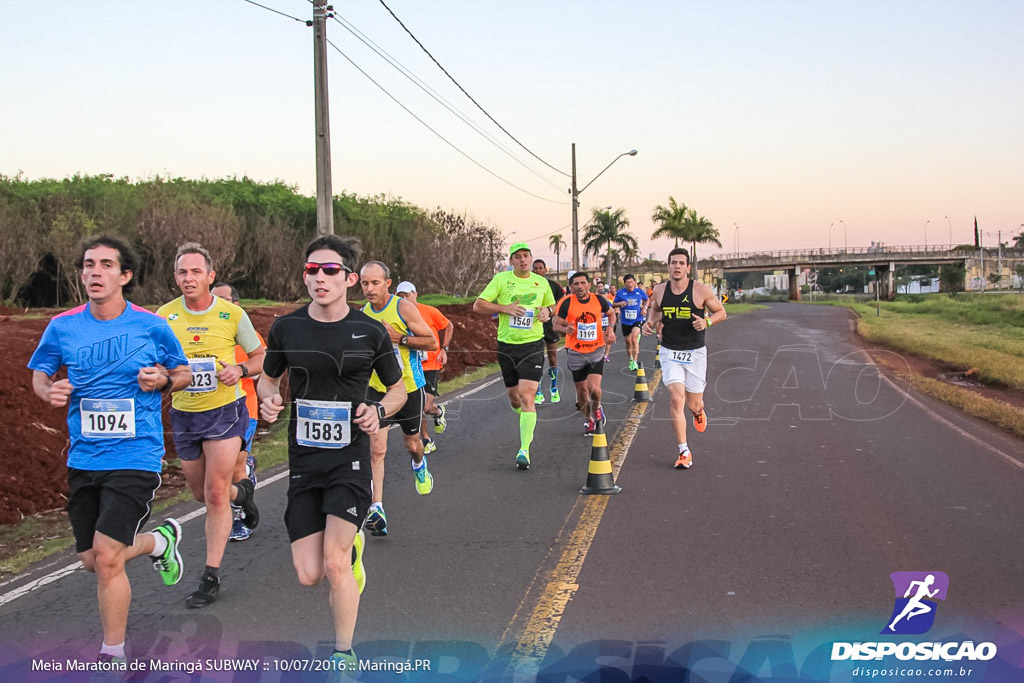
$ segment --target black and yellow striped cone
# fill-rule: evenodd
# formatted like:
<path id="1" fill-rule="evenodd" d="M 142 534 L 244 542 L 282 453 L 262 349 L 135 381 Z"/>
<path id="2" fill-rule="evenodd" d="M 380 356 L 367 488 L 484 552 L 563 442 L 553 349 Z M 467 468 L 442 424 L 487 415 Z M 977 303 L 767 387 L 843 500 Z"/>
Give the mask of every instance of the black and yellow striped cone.
<path id="1" fill-rule="evenodd" d="M 622 489 L 615 484 L 608 450 L 607 441 L 602 420 L 597 420 L 592 443 L 592 450 L 589 464 L 587 482 L 580 492 L 582 494 L 618 494 Z"/>
<path id="2" fill-rule="evenodd" d="M 633 402 L 654 402 L 650 395 L 645 372 L 642 364 L 639 364 L 636 376 L 635 388 Z"/>
<path id="3" fill-rule="evenodd" d="M 654 364 L 655 369 L 661 368 L 660 353 L 660 342 L 656 348 L 656 352 Z"/>

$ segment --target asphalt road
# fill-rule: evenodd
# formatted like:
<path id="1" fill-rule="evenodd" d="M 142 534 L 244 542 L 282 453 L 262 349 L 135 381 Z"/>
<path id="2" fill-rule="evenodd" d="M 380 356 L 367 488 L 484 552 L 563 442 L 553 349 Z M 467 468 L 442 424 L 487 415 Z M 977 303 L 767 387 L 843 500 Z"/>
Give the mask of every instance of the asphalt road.
<path id="1" fill-rule="evenodd" d="M 610 448 L 622 494 L 582 497 L 591 447 L 564 381 L 562 403 L 542 405 L 529 472 L 514 469 L 519 430 L 499 381 L 447 399 L 450 425 L 429 461 L 436 487 L 430 496 L 417 496 L 398 434 L 391 434 L 385 500 L 391 534 L 366 542 L 367 587 L 362 597 L 355 648 L 360 658 L 378 663 L 429 662 L 430 672 L 364 672 L 361 680 L 681 680 L 686 666 L 693 680 L 850 680 L 857 662 L 829 662 L 833 641 L 878 641 L 894 607 L 893 571 L 945 572 L 950 587 L 927 636 L 902 636 L 908 639 L 993 641 L 1000 649 L 994 661 L 970 663 L 973 680 L 1020 680 L 1024 634 L 1023 444 L 881 376 L 852 333 L 852 319 L 845 309 L 781 304 L 733 318 L 709 331 L 708 431 L 688 434 L 695 467 L 676 471 L 667 390 L 652 383 L 653 404 L 632 404 L 634 382 L 620 341 L 606 369 L 604 384 Z M 334 642 L 325 586 L 302 588 L 295 578 L 282 519 L 286 481 L 282 478 L 258 489 L 262 523 L 250 540 L 227 548 L 220 601 L 198 612 L 183 605 L 201 570 L 203 517 L 185 522 L 186 578 L 167 589 L 143 559 L 129 567 L 134 593 L 128 640 L 131 655 L 145 661 L 188 662 L 259 660 L 259 673 L 209 671 L 210 665 L 191 680 L 320 680 L 323 674 L 281 672 L 275 659 L 309 661 L 328 655 Z M 0 587 L 0 680 L 63 680 L 66 675 L 30 671 L 33 663 L 93 657 L 100 633 L 95 604 L 95 579 L 81 569 L 51 578 L 75 559 L 65 556 Z M 146 670 L 132 680 L 187 680 L 187 673 Z M 653 339 L 643 343 L 648 376 L 653 376 Z M 187 503 L 172 512 L 181 519 L 196 509 Z M 26 590 L 43 576 L 51 581 Z"/>

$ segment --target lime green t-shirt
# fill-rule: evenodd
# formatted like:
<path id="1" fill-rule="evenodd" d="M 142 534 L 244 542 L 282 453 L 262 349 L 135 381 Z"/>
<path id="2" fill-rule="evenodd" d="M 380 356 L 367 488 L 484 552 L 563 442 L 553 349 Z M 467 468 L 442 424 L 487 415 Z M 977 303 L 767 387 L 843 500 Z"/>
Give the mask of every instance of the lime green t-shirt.
<path id="1" fill-rule="evenodd" d="M 501 305 L 515 303 L 529 310 L 523 315 L 516 318 L 503 313 L 499 313 L 498 341 L 510 344 L 523 344 L 533 342 L 543 338 L 543 324 L 538 319 L 536 310 L 541 307 L 551 306 L 555 304 L 548 279 L 531 272 L 526 278 L 517 277 L 513 271 L 504 271 L 495 275 L 478 298 Z"/>

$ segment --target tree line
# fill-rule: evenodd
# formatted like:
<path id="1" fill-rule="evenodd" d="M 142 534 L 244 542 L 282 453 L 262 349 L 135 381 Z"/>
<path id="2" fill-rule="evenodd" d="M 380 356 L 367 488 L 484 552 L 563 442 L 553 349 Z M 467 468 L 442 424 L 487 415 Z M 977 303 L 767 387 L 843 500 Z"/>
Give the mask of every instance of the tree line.
<path id="1" fill-rule="evenodd" d="M 132 299 L 140 303 L 159 303 L 179 294 L 173 279 L 173 258 L 179 244 L 188 241 L 202 242 L 214 258 L 218 279 L 233 284 L 244 297 L 292 301 L 306 295 L 299 273 L 305 245 L 316 235 L 316 200 L 281 182 L 260 182 L 245 178 L 212 179 L 158 178 L 134 181 L 109 175 L 77 175 L 61 180 L 0 176 L 0 301 L 29 306 L 61 306 L 85 300 L 77 270 L 80 239 L 95 234 L 116 234 L 132 243 L 141 256 Z M 474 218 L 439 209 L 428 211 L 397 198 L 381 195 L 367 197 L 344 193 L 333 197 L 335 233 L 361 238 L 364 259 L 388 263 L 396 277 L 413 280 L 422 291 L 464 296 L 482 286 L 493 272 L 494 264 L 504 257 L 501 231 Z"/>

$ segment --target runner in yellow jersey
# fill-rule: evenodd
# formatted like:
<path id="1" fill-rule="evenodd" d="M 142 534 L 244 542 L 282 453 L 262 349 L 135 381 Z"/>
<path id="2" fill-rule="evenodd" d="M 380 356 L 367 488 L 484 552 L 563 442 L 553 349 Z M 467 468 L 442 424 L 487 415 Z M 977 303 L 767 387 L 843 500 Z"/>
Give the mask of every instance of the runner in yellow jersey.
<path id="1" fill-rule="evenodd" d="M 545 349 L 543 323 L 549 320 L 555 303 L 550 284 L 545 278 L 531 271 L 532 254 L 528 244 L 521 242 L 510 246 L 510 260 L 515 270 L 497 273 L 474 303 L 474 312 L 499 316 L 497 356 L 512 409 L 519 415 L 520 449 L 515 458 L 517 468 L 525 470 L 530 467 L 530 450 L 537 420 L 535 398 L 542 374 Z"/>
<path id="2" fill-rule="evenodd" d="M 219 570 L 232 525 L 231 502 L 241 505 L 247 527 L 255 528 L 259 521 L 252 482 L 245 476 L 232 485 L 233 473 L 249 420 L 241 378 L 261 373 L 265 351 L 248 317 L 241 308 L 212 294 L 210 289 L 216 277 L 209 252 L 197 243 L 187 243 L 180 246 L 175 259 L 175 279 L 182 293 L 181 297 L 160 307 L 156 313 L 166 319 L 183 347 L 192 371 L 192 382 L 186 389 L 173 394 L 171 413 L 172 436 L 186 480 L 196 500 L 206 503 L 206 565 L 197 588 L 185 602 L 189 608 L 205 607 L 217 599 L 220 587 Z M 249 354 L 249 360 L 240 364 L 235 363 L 235 345 Z"/>
<path id="3" fill-rule="evenodd" d="M 378 261 L 369 261 L 360 270 L 360 283 L 367 303 L 361 311 L 382 323 L 389 334 L 394 352 L 401 365 L 407 397 L 405 405 L 394 415 L 382 421 L 382 429 L 371 435 L 371 466 L 373 477 L 373 497 L 365 525 L 370 534 L 376 536 L 388 535 L 387 521 L 382 502 L 388 428 L 395 423 L 401 427 L 405 446 L 412 458 L 411 464 L 417 492 L 421 495 L 428 495 L 433 489 L 433 478 L 428 469 L 423 444 L 419 436 L 424 400 L 423 386 L 425 382 L 419 352 L 437 350 L 438 342 L 414 304 L 390 293 L 390 268 Z M 387 389 L 374 372 L 367 393 L 368 400 L 379 402 Z"/>

